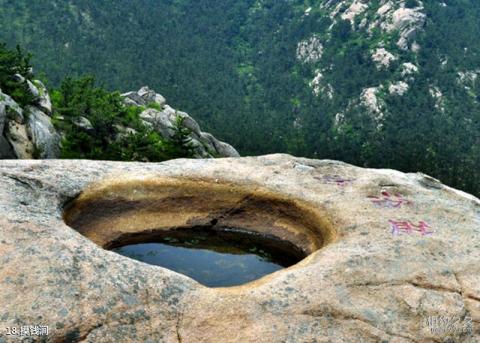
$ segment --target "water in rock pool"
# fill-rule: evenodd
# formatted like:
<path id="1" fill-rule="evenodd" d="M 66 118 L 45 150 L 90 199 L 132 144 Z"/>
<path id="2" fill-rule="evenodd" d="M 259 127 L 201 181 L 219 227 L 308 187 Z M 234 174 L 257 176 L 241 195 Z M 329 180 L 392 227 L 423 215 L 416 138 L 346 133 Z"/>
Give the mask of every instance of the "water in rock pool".
<path id="1" fill-rule="evenodd" d="M 267 252 L 263 248 L 250 244 L 240 246 L 217 238 L 214 242 L 203 237 L 183 239 L 164 237 L 156 242 L 129 244 L 111 250 L 124 256 L 150 264 L 164 267 L 188 276 L 202 284 L 211 287 L 225 287 L 243 284 L 249 282 L 293 264 L 294 262 L 288 254 L 281 254 L 281 259 L 275 259 L 275 255 L 280 256 L 278 251 Z"/>

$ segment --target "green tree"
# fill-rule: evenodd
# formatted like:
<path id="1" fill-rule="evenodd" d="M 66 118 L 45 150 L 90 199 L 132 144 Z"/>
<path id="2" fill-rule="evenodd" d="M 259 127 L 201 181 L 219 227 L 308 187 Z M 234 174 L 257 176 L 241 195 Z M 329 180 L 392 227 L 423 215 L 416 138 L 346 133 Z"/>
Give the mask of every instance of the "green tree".
<path id="1" fill-rule="evenodd" d="M 162 161 L 177 158 L 194 156 L 194 148 L 190 141 L 190 136 L 191 131 L 183 126 L 184 117 L 178 116 L 172 128 L 173 134 L 171 138 L 167 139 L 161 136 L 150 128 L 145 126 L 140 119 L 139 114 L 145 109 L 140 106 L 126 106 L 118 92 L 110 92 L 101 87 L 95 86 L 95 80 L 93 76 L 87 76 L 76 79 L 66 78 L 59 89 L 52 92 L 52 99 L 55 110 L 55 123 L 58 129 L 64 133 L 64 139 L 62 143 L 62 158 L 80 158 L 114 160 L 141 161 Z M 79 123 L 83 117 L 91 123 L 91 127 L 82 127 Z"/>
<path id="2" fill-rule="evenodd" d="M 183 125 L 185 118 L 181 116 L 177 116 L 174 125 L 172 126 L 173 134 L 171 138 L 165 142 L 165 150 L 168 155 L 173 156 L 180 158 L 190 158 L 194 156 L 194 147 L 192 143 L 190 138 L 191 130 L 187 128 Z"/>
<path id="3" fill-rule="evenodd" d="M 22 51 L 18 45 L 15 50 L 8 49 L 5 43 L 0 43 L 0 89 L 11 97 L 22 106 L 33 104 L 34 98 L 25 79 L 30 79 L 33 77 L 31 65 L 30 64 L 31 54 L 27 54 Z"/>

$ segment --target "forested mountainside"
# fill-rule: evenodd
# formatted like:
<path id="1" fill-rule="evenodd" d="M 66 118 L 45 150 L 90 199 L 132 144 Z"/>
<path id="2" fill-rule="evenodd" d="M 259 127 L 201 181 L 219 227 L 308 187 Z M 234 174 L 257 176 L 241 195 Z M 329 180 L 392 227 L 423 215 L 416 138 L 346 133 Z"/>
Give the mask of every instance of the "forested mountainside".
<path id="1" fill-rule="evenodd" d="M 473 0 L 171 0 L 108 1 L 64 0 L 35 1 L 22 0 L 0 0 L 0 39 L 12 46 L 18 43 L 33 52 L 37 74 L 44 73 L 48 86 L 57 86 L 65 76 L 92 73 L 111 90 L 137 89 L 146 83 L 167 97 L 173 106 L 187 110 L 208 130 L 239 149 L 241 154 L 280 152 L 319 158 L 334 158 L 369 167 L 387 167 L 408 171 L 421 171 L 441 179 L 445 183 L 479 195 L 480 172 L 480 55 L 480 2 Z"/>

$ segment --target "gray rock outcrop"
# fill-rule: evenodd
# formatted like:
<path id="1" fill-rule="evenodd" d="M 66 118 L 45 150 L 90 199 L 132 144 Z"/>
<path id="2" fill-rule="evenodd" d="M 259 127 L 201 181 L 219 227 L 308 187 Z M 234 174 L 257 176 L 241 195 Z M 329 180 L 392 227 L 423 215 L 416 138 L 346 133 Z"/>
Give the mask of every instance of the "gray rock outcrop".
<path id="1" fill-rule="evenodd" d="M 3 115 L 4 119 L 10 119 L 15 121 L 18 123 L 23 123 L 24 117 L 23 113 L 23 109 L 8 95 L 2 92 L 1 88 L 0 91 L 0 111 L 2 111 L 2 107 L 5 114 Z M 2 116 L 0 113 L 0 120 Z"/>
<path id="2" fill-rule="evenodd" d="M 125 98 L 125 102 L 128 104 L 140 106 L 146 106 L 153 103 L 160 105 L 158 106 L 163 106 L 167 103 L 164 97 L 152 90 L 148 86 L 144 86 L 138 91 L 130 91 L 121 95 Z"/>
<path id="3" fill-rule="evenodd" d="M 14 158 L 23 159 L 39 158 L 44 159 L 51 159 L 60 157 L 60 132 L 57 132 L 52 123 L 52 103 L 46 87 L 39 80 L 28 80 L 17 74 L 16 79 L 26 83 L 34 99 L 32 105 L 22 108 L 11 97 L 0 90 L 0 159 Z M 220 157 L 239 157 L 238 152 L 230 145 L 217 139 L 213 135 L 201 131 L 199 124 L 185 112 L 177 111 L 167 104 L 164 97 L 147 87 L 142 87 L 139 91 L 126 93 L 122 95 L 126 106 L 137 106 L 145 109 L 140 113 L 140 118 L 143 124 L 153 129 L 166 139 L 171 138 L 174 133 L 173 129 L 178 117 L 183 118 L 182 125 L 191 131 L 190 140 L 195 152 L 195 157 L 201 158 Z M 88 118 L 81 116 L 71 123 L 77 128 L 87 132 L 95 129 Z M 123 126 L 119 129 L 117 137 L 121 137 L 136 132 L 132 127 Z M 65 118 L 56 117 L 61 121 Z"/>
<path id="4" fill-rule="evenodd" d="M 144 86 L 137 92 L 132 91 L 127 93 L 122 94 L 126 106 L 139 106 L 148 107 L 140 114 L 140 118 L 146 126 L 151 127 L 163 137 L 167 139 L 174 135 L 173 127 L 178 117 L 183 118 L 182 125 L 191 131 L 190 137 L 191 143 L 195 149 L 196 157 L 206 158 L 213 157 L 240 157 L 239 153 L 230 145 L 217 139 L 212 135 L 202 131 L 198 123 L 187 113 L 181 111 L 177 111 L 167 104 L 165 98 L 148 87 Z"/>
<path id="5" fill-rule="evenodd" d="M 37 99 L 37 104 L 40 109 L 47 114 L 52 114 L 52 105 L 49 93 L 48 93 L 47 89 L 42 82 L 38 80 L 34 80 L 33 82 L 36 87 L 38 90 L 39 95 Z"/>
<path id="6" fill-rule="evenodd" d="M 81 116 L 72 122 L 77 127 L 83 130 L 88 131 L 92 131 L 94 128 L 90 120 L 82 116 Z"/>
<path id="7" fill-rule="evenodd" d="M 33 159 L 35 152 L 35 148 L 29 135 L 25 124 L 21 124 L 13 120 L 8 122 L 5 131 L 5 137 L 7 142 L 14 154 L 16 158 L 21 159 Z M 1 149 L 8 151 L 8 146 Z"/>
<path id="8" fill-rule="evenodd" d="M 60 139 L 51 121 L 52 107 L 50 97 L 46 88 L 40 80 L 27 80 L 20 75 L 17 75 L 17 80 L 26 82 L 30 91 L 34 99 L 32 105 L 23 108 L 12 99 L 9 95 L 4 93 L 0 89 L 0 159 L 8 159 L 15 158 L 22 159 L 43 158 L 47 159 L 52 158 L 58 158 L 60 154 Z"/>
<path id="9" fill-rule="evenodd" d="M 46 159 L 57 158 L 60 154 L 60 138 L 52 124 L 50 117 L 48 116 L 39 109 L 35 107 L 29 107 L 28 109 L 29 113 L 27 125 L 30 133 L 32 143 L 36 148 L 36 158 Z"/>

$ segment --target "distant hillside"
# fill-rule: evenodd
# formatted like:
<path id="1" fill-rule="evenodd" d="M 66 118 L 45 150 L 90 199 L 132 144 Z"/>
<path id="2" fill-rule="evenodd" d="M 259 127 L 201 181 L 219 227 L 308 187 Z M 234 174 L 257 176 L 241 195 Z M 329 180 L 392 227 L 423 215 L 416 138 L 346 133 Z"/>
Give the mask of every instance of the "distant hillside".
<path id="1" fill-rule="evenodd" d="M 164 94 L 174 106 L 188 111 L 208 130 L 237 147 L 242 154 L 257 154 L 278 151 L 319 158 L 334 158 L 370 167 L 389 167 L 406 171 L 421 171 L 439 178 L 447 184 L 479 194 L 480 164 L 480 40 L 480 2 L 473 0 L 343 0 L 235 0 L 105 1 L 55 0 L 36 2 L 25 0 L 0 0 L 0 39 L 12 44 L 20 43 L 33 52 L 37 72 L 45 72 L 51 85 L 57 85 L 66 74 L 94 73 L 110 89 L 137 89 L 145 83 Z"/>

